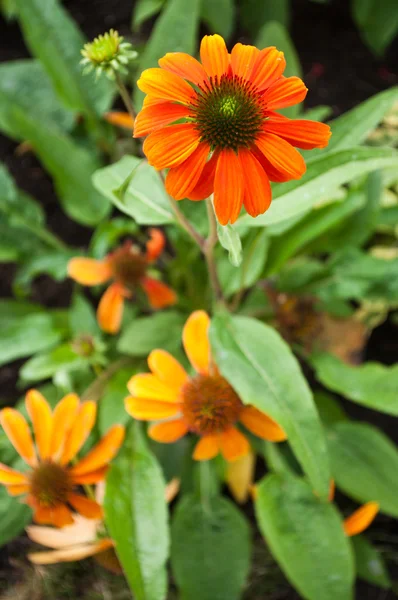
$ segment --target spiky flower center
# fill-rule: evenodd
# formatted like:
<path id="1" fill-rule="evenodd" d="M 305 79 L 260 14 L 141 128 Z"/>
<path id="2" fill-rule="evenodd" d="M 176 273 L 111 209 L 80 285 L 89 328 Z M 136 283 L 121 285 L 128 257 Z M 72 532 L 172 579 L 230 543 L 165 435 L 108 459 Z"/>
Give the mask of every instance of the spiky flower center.
<path id="1" fill-rule="evenodd" d="M 252 83 L 236 76 L 224 75 L 220 78 L 212 78 L 200 87 L 196 97 L 191 106 L 192 110 L 192 118 L 201 136 L 201 141 L 208 143 L 212 149 L 231 149 L 236 151 L 241 147 L 249 148 L 254 144 L 256 137 L 261 131 L 266 115 L 261 93 L 257 92 Z"/>
<path id="2" fill-rule="evenodd" d="M 111 257 L 111 261 L 114 278 L 125 287 L 132 290 L 137 286 L 142 278 L 145 274 L 148 264 L 147 260 L 145 255 L 141 253 L 139 249 L 135 247 L 130 243 L 126 243 L 123 247 L 113 253 Z"/>
<path id="3" fill-rule="evenodd" d="M 222 376 L 216 375 L 197 375 L 186 383 L 182 391 L 182 412 L 185 420 L 188 424 L 191 431 L 199 435 L 203 435 L 217 433 L 224 431 L 234 424 L 239 418 L 243 405 L 239 397 L 229 383 Z"/>
<path id="4" fill-rule="evenodd" d="M 98 65 L 103 63 L 112 61 L 117 56 L 121 42 L 123 41 L 123 37 L 119 36 L 118 32 L 114 30 L 112 30 L 102 35 L 100 35 L 91 42 L 84 45 L 82 52 L 83 56 L 93 63 Z"/>
<path id="5" fill-rule="evenodd" d="M 31 477 L 31 493 L 41 506 L 48 507 L 54 507 L 60 504 L 67 503 L 68 495 L 72 488 L 72 483 L 66 469 L 60 465 L 50 461 L 43 461 L 38 467 L 33 470 Z"/>

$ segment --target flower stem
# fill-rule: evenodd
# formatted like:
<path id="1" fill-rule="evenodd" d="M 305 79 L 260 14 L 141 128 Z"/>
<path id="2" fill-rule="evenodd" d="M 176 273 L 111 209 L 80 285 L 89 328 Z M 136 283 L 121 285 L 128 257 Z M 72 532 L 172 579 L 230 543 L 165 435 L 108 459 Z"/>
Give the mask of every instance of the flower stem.
<path id="1" fill-rule="evenodd" d="M 218 239 L 217 230 L 217 224 L 211 198 L 206 199 L 206 204 L 209 226 L 209 232 L 208 237 L 205 242 L 202 249 L 206 262 L 209 274 L 211 284 L 215 297 L 216 303 L 226 306 L 221 285 L 218 276 L 214 253 L 214 249 Z"/>
<path id="2" fill-rule="evenodd" d="M 202 251 L 204 247 L 205 243 L 204 239 L 197 231 L 192 225 L 182 212 L 181 212 L 175 199 L 168 195 L 170 205 L 173 212 L 178 222 L 181 226 L 196 243 Z"/>
<path id="3" fill-rule="evenodd" d="M 115 80 L 121 97 L 127 110 L 134 121 L 136 116 L 134 107 L 129 93 L 119 73 L 116 70 L 115 75 Z"/>

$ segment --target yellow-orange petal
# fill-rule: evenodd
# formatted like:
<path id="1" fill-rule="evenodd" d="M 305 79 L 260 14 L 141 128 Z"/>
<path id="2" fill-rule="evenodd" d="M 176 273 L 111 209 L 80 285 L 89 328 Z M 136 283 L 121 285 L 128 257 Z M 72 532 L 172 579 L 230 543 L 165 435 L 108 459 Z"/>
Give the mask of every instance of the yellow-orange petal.
<path id="1" fill-rule="evenodd" d="M 27 479 L 26 475 L 15 470 L 0 462 L 0 484 L 7 485 L 5 486 L 12 485 L 23 485 L 27 483 Z"/>
<path id="2" fill-rule="evenodd" d="M 251 450 L 248 454 L 228 464 L 226 479 L 229 488 L 234 498 L 237 502 L 242 504 L 246 502 L 253 484 L 255 463 L 255 454 Z"/>
<path id="3" fill-rule="evenodd" d="M 125 435 L 125 428 L 121 425 L 113 425 L 93 449 L 70 470 L 72 477 L 95 471 L 106 465 L 114 458 L 123 442 Z"/>
<path id="4" fill-rule="evenodd" d="M 135 121 L 134 132 L 134 137 L 143 137 L 156 130 L 180 119 L 188 117 L 190 113 L 190 109 L 186 106 L 169 102 L 166 102 L 143 108 L 138 114 Z"/>
<path id="5" fill-rule="evenodd" d="M 54 564 L 64 562 L 72 562 L 79 561 L 102 552 L 114 546 L 113 541 L 109 538 L 104 538 L 93 543 L 81 544 L 57 550 L 38 552 L 27 554 L 28 558 L 32 563 L 44 565 Z"/>
<path id="6" fill-rule="evenodd" d="M 58 459 L 63 449 L 65 442 L 74 422 L 79 409 L 80 399 L 75 393 L 68 394 L 59 401 L 54 410 L 53 417 L 53 422 L 50 451 L 51 456 L 54 460 Z"/>
<path id="7" fill-rule="evenodd" d="M 133 130 L 134 126 L 134 119 L 128 112 L 110 111 L 104 114 L 104 119 L 109 123 L 116 126 L 129 130 Z"/>
<path id="8" fill-rule="evenodd" d="M 256 47 L 249 45 L 244 45 L 238 42 L 233 48 L 231 52 L 231 65 L 233 74 L 246 80 L 250 80 L 253 70 L 260 52 Z"/>
<path id="9" fill-rule="evenodd" d="M 302 102 L 305 98 L 308 90 L 302 80 L 295 76 L 286 78 L 282 77 L 274 82 L 266 91 L 264 95 L 264 99 L 268 110 L 276 110 L 291 106 Z"/>
<path id="10" fill-rule="evenodd" d="M 109 280 L 112 275 L 111 267 L 109 262 L 105 260 L 97 260 L 92 258 L 76 257 L 68 261 L 68 275 L 80 284 L 88 286 L 92 286 L 104 283 Z"/>
<path id="11" fill-rule="evenodd" d="M 194 189 L 202 175 L 204 169 L 211 149 L 207 143 L 200 143 L 194 152 L 182 163 L 178 166 L 169 170 L 165 181 L 166 191 L 178 201 L 189 196 L 190 192 Z"/>
<path id="12" fill-rule="evenodd" d="M 187 195 L 190 200 L 197 201 L 202 200 L 209 197 L 213 193 L 214 189 L 214 181 L 219 152 L 215 151 L 210 159 L 205 165 L 202 172 L 200 177 L 196 185 Z"/>
<path id="13" fill-rule="evenodd" d="M 101 482 L 105 479 L 109 467 L 106 466 L 101 468 L 79 476 L 74 476 L 73 480 L 75 484 L 79 485 L 88 484 L 93 484 Z"/>
<path id="14" fill-rule="evenodd" d="M 146 398 L 163 402 L 172 403 L 177 403 L 179 400 L 179 388 L 177 389 L 174 385 L 170 386 L 166 381 L 160 379 L 154 375 L 149 373 L 144 373 L 135 375 L 127 382 L 127 387 L 132 396 L 139 398 Z"/>
<path id="15" fill-rule="evenodd" d="M 378 502 L 368 502 L 355 511 L 351 516 L 344 520 L 344 524 L 343 525 L 345 533 L 347 536 L 351 537 L 361 533 L 368 528 L 375 518 L 380 508 Z"/>
<path id="16" fill-rule="evenodd" d="M 167 421 L 151 425 L 148 431 L 149 437 L 154 440 L 161 443 L 172 443 L 178 440 L 185 435 L 188 431 L 188 427 L 184 420 L 179 419 L 177 420 Z"/>
<path id="17" fill-rule="evenodd" d="M 300 179 L 306 170 L 306 165 L 304 159 L 296 149 L 283 139 L 273 134 L 267 133 L 263 133 L 256 139 L 256 145 L 275 169 L 290 179 Z"/>
<path id="18" fill-rule="evenodd" d="M 125 400 L 125 409 L 134 419 L 147 421 L 150 420 L 158 420 L 177 416 L 180 412 L 180 407 L 178 404 L 165 402 L 143 398 L 138 398 L 129 396 Z"/>
<path id="19" fill-rule="evenodd" d="M 26 494 L 28 494 L 30 490 L 30 485 L 28 484 L 20 484 L 16 485 L 8 485 L 6 489 L 7 489 L 8 494 L 11 496 L 18 496 Z"/>
<path id="20" fill-rule="evenodd" d="M 85 517 L 89 519 L 97 519 L 99 520 L 103 518 L 103 512 L 102 508 L 96 501 L 78 494 L 74 493 L 68 493 L 68 503 L 80 514 Z"/>
<path id="21" fill-rule="evenodd" d="M 177 295 L 168 285 L 154 278 L 148 277 L 144 277 L 140 282 L 140 284 L 147 296 L 150 305 L 155 311 L 173 305 L 177 302 Z"/>
<path id="22" fill-rule="evenodd" d="M 264 90 L 281 77 L 286 67 L 286 63 L 283 52 L 279 51 L 274 47 L 269 47 L 260 51 L 253 69 L 250 80 L 258 89 L 260 91 Z"/>
<path id="23" fill-rule="evenodd" d="M 198 86 L 208 79 L 202 64 L 193 57 L 186 53 L 180 52 L 171 52 L 173 53 L 168 53 L 158 61 L 159 66 L 163 69 L 185 79 Z"/>
<path id="24" fill-rule="evenodd" d="M 207 313 L 201 309 L 192 313 L 186 322 L 183 331 L 182 339 L 185 352 L 193 368 L 199 373 L 208 374 L 211 362 L 211 350 L 208 335 L 210 324 L 210 319 Z"/>
<path id="25" fill-rule="evenodd" d="M 73 524 L 73 519 L 71 511 L 65 504 L 61 504 L 57 506 L 52 510 L 52 522 L 55 527 L 63 527 L 67 525 Z"/>
<path id="26" fill-rule="evenodd" d="M 271 118 L 265 123 L 264 130 L 274 134 L 282 138 L 292 145 L 299 148 L 304 149 L 322 148 L 327 146 L 331 135 L 331 131 L 329 126 L 323 123 L 313 121 L 301 120 L 295 120 L 285 119 L 276 121 Z"/>
<path id="27" fill-rule="evenodd" d="M 214 207 L 217 218 L 221 225 L 233 224 L 237 220 L 243 203 L 244 189 L 244 182 L 241 164 L 239 158 L 233 150 L 227 149 L 223 149 L 220 153 L 217 163 L 214 184 Z"/>
<path id="28" fill-rule="evenodd" d="M 24 417 L 19 412 L 12 408 L 5 408 L 0 411 L 0 422 L 9 440 L 23 460 L 28 464 L 32 466 L 37 465 L 37 458 L 31 434 L 27 423 Z"/>
<path id="29" fill-rule="evenodd" d="M 157 349 L 151 352 L 148 357 L 148 365 L 153 374 L 160 380 L 166 383 L 170 387 L 174 388 L 178 394 L 181 387 L 188 381 L 188 376 L 185 370 L 181 365 L 168 351 Z"/>
<path id="30" fill-rule="evenodd" d="M 123 307 L 125 295 L 122 286 L 118 283 L 112 283 L 107 289 L 100 300 L 97 311 L 97 316 L 98 322 L 102 330 L 110 334 L 116 334 L 120 329 L 123 313 Z"/>
<path id="31" fill-rule="evenodd" d="M 247 406 L 241 411 L 240 420 L 248 430 L 252 432 L 255 435 L 263 439 L 273 442 L 280 442 L 287 439 L 286 433 L 284 431 L 272 418 L 251 406 Z"/>
<path id="32" fill-rule="evenodd" d="M 166 240 L 164 233 L 160 229 L 156 228 L 151 228 L 149 231 L 149 239 L 146 244 L 146 258 L 148 262 L 153 262 L 159 257 L 163 250 L 165 246 Z"/>
<path id="33" fill-rule="evenodd" d="M 143 150 L 150 164 L 158 170 L 175 167 L 182 163 L 192 154 L 199 144 L 200 140 L 199 133 L 190 122 L 182 124 L 178 124 L 165 127 L 150 134 L 146 139 L 143 145 Z"/>
<path id="34" fill-rule="evenodd" d="M 166 101 L 162 98 L 160 98 L 152 96 L 146 95 L 143 101 L 143 108 L 145 108 L 149 106 L 153 106 L 157 104 L 161 104 L 165 102 Z"/>
<path id="35" fill-rule="evenodd" d="M 243 200 L 246 210 L 250 216 L 255 217 L 265 212 L 269 207 L 271 203 L 272 195 L 270 183 L 267 175 L 262 166 L 250 150 L 246 149 L 239 149 L 239 156 L 243 175 L 244 185 L 244 198 Z"/>
<path id="36" fill-rule="evenodd" d="M 234 427 L 231 427 L 220 434 L 220 447 L 223 457 L 228 461 L 234 461 L 246 455 L 250 452 L 250 445 L 247 439 L 239 430 Z"/>
<path id="37" fill-rule="evenodd" d="M 175 74 L 160 68 L 152 68 L 144 70 L 137 82 L 138 88 L 145 93 L 153 96 L 157 98 L 163 98 L 164 100 L 175 101 L 185 104 L 189 104 L 192 99 L 195 95 L 193 88 L 182 78 Z"/>
<path id="38" fill-rule="evenodd" d="M 51 409 L 48 403 L 41 393 L 36 390 L 32 389 L 27 392 L 25 400 L 27 411 L 32 422 L 36 445 L 40 457 L 43 460 L 47 459 L 51 453 L 51 443 L 53 419 Z"/>
<path id="39" fill-rule="evenodd" d="M 216 434 L 212 434 L 201 437 L 196 445 L 192 456 L 194 460 L 200 461 L 209 460 L 213 458 L 218 455 L 220 448 L 220 437 Z"/>
<path id="40" fill-rule="evenodd" d="M 222 75 L 227 74 L 229 67 L 229 58 L 224 39 L 220 35 L 217 34 L 213 35 L 203 36 L 200 47 L 200 56 L 202 64 L 208 76 L 211 77 L 220 79 Z"/>
<path id="41" fill-rule="evenodd" d="M 38 506 L 34 512 L 33 517 L 33 521 L 39 524 L 52 524 L 52 511 L 49 507 Z"/>
<path id="42" fill-rule="evenodd" d="M 95 423 L 97 411 L 97 404 L 93 401 L 86 401 L 81 405 L 78 413 L 70 430 L 63 446 L 63 450 L 60 459 L 60 464 L 65 465 L 69 463 L 76 455 L 84 444 L 90 434 Z"/>

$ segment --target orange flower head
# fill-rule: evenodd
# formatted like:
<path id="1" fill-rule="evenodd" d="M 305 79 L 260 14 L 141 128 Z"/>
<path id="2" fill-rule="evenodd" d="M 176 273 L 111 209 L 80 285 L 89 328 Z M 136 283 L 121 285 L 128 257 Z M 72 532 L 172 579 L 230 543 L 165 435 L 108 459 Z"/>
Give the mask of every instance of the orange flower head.
<path id="1" fill-rule="evenodd" d="M 308 90 L 298 77 L 283 77 L 286 64 L 283 53 L 272 46 L 261 51 L 252 46 L 236 44 L 229 55 L 224 40 L 218 34 L 203 37 L 200 49 L 201 63 L 187 54 L 179 52 L 167 54 L 159 60 L 159 68 L 145 69 L 137 83 L 138 87 L 147 94 L 142 111 L 137 116 L 134 126 L 134 137 L 148 136 L 143 148 L 150 164 L 157 169 L 170 168 L 166 180 L 166 190 L 177 200 L 187 197 L 193 200 L 202 200 L 214 192 L 214 205 L 219 222 L 223 225 L 235 222 L 243 205 L 248 213 L 254 217 L 265 212 L 271 204 L 270 181 L 281 182 L 300 178 L 306 170 L 304 159 L 294 147 L 308 149 L 327 146 L 331 129 L 325 124 L 303 120 L 292 120 L 274 111 L 302 102 Z"/>
<path id="2" fill-rule="evenodd" d="M 212 359 L 208 334 L 210 319 L 204 311 L 196 311 L 189 318 L 185 325 L 183 333 L 183 342 L 186 353 L 196 374 L 190 377 L 178 361 L 167 352 L 162 350 L 153 350 L 147 359 L 151 373 L 134 375 L 127 385 L 131 395 L 125 401 L 126 411 L 137 420 L 158 421 L 149 428 L 149 436 L 159 442 L 170 443 L 177 440 L 189 432 L 196 434 L 199 438 L 192 457 L 197 460 L 205 460 L 215 457 L 220 451 L 227 461 L 233 461 L 248 454 L 250 450 L 249 442 L 237 426 L 239 420 L 249 431 L 262 438 L 272 441 L 282 441 L 287 438 L 283 429 L 269 417 L 253 407 L 244 405 L 236 392 L 226 379 L 220 375 Z"/>
<path id="3" fill-rule="evenodd" d="M 50 524 L 60 527 L 73 523 L 71 507 L 83 516 L 90 519 L 100 519 L 102 515 L 101 506 L 95 501 L 76 492 L 75 488 L 81 485 L 97 483 L 104 480 L 110 462 L 117 453 L 124 439 L 124 426 L 114 425 L 93 449 L 73 466 L 69 466 L 86 441 L 95 423 L 96 411 L 96 403 L 89 401 L 81 403 L 75 394 L 69 394 L 60 401 L 53 411 L 43 396 L 37 390 L 30 390 L 26 396 L 26 408 L 32 422 L 35 436 L 34 444 L 27 421 L 19 412 L 11 408 L 5 408 L 0 413 L 0 423 L 9 439 L 21 457 L 31 468 L 26 472 L 20 472 L 0 463 L 0 483 L 5 485 L 9 494 L 15 496 L 22 495 L 34 511 L 34 520 L 41 524 Z"/>
<path id="4" fill-rule="evenodd" d="M 165 237 L 159 229 L 152 228 L 150 232 L 150 238 L 147 243 L 145 252 L 141 252 L 139 248 L 128 241 L 101 260 L 79 257 L 72 258 L 68 264 L 68 270 L 69 276 L 82 285 L 92 286 L 114 280 L 101 298 L 97 312 L 97 316 L 100 327 L 108 333 L 117 333 L 120 328 L 122 319 L 124 299 L 131 297 L 137 288 L 141 288 L 147 296 L 152 309 L 160 309 L 175 303 L 177 299 L 176 294 L 165 284 L 147 275 L 148 268 L 161 254 L 165 245 Z"/>

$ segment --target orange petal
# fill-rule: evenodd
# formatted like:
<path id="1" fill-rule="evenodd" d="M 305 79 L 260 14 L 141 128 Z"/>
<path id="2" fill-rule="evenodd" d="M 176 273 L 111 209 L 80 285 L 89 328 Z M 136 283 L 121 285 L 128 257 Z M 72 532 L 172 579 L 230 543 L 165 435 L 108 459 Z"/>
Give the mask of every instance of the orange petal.
<path id="1" fill-rule="evenodd" d="M 302 80 L 297 77 L 282 77 L 274 82 L 267 90 L 264 97 L 268 110 L 280 109 L 300 103 L 305 99 L 308 90 Z"/>
<path id="2" fill-rule="evenodd" d="M 174 104 L 170 102 L 164 102 L 164 103 L 151 106 L 142 109 L 138 114 L 135 121 L 134 132 L 134 137 L 142 137 L 147 135 L 153 131 L 178 120 L 189 116 L 191 110 L 187 107 L 179 104 Z"/>
<path id="3" fill-rule="evenodd" d="M 104 480 L 108 471 L 109 467 L 105 466 L 95 471 L 90 472 L 86 474 L 74 477 L 73 479 L 74 483 L 78 485 L 98 483 Z"/>
<path id="4" fill-rule="evenodd" d="M 238 429 L 231 427 L 220 434 L 220 446 L 223 457 L 228 461 L 234 461 L 246 455 L 250 452 L 250 444 L 246 438 Z"/>
<path id="5" fill-rule="evenodd" d="M 165 127 L 150 134 L 146 139 L 143 145 L 143 150 L 150 164 L 158 170 L 175 167 L 182 163 L 192 154 L 199 144 L 200 138 L 198 132 L 191 123 L 185 123 Z"/>
<path id="6" fill-rule="evenodd" d="M 117 453 L 125 437 L 125 428 L 120 425 L 113 425 L 96 446 L 81 460 L 70 470 L 71 476 L 80 475 L 98 470 L 109 463 Z"/>
<path id="7" fill-rule="evenodd" d="M 283 429 L 271 418 L 257 409 L 251 406 L 247 406 L 241 411 L 240 420 L 248 430 L 260 438 L 273 442 L 278 442 L 286 440 L 287 437 Z"/>
<path id="8" fill-rule="evenodd" d="M 233 150 L 225 149 L 220 152 L 217 164 L 214 183 L 214 207 L 217 218 L 221 225 L 227 225 L 229 221 L 232 225 L 237 220 L 242 206 L 244 190 L 244 182 L 241 164 L 238 157 Z"/>
<path id="9" fill-rule="evenodd" d="M 344 524 L 343 525 L 345 533 L 347 536 L 351 537 L 359 534 L 369 527 L 379 511 L 379 504 L 376 502 L 368 502 L 355 511 L 351 516 L 344 520 Z"/>
<path id="10" fill-rule="evenodd" d="M 112 275 L 111 267 L 109 262 L 105 260 L 102 261 L 91 258 L 79 257 L 75 257 L 68 261 L 68 275 L 80 284 L 90 286 L 101 284 L 106 282 Z"/>
<path id="11" fill-rule="evenodd" d="M 150 228 L 149 233 L 150 238 L 146 244 L 146 257 L 149 262 L 153 262 L 159 257 L 163 250 L 165 246 L 166 240 L 165 236 L 161 230 L 157 228 Z"/>
<path id="12" fill-rule="evenodd" d="M 158 61 L 160 67 L 176 75 L 185 79 L 198 86 L 208 79 L 206 73 L 201 63 L 188 54 L 181 52 L 175 52 L 171 53 L 168 53 Z"/>
<path id="13" fill-rule="evenodd" d="M 218 435 L 208 435 L 201 437 L 196 445 L 192 456 L 194 460 L 202 461 L 211 459 L 218 455 L 220 448 L 220 439 Z"/>
<path id="14" fill-rule="evenodd" d="M 253 484 L 255 463 L 255 455 L 250 451 L 248 454 L 228 464 L 226 480 L 229 488 L 234 498 L 237 502 L 242 504 L 246 502 Z"/>
<path id="15" fill-rule="evenodd" d="M 148 431 L 148 434 L 150 438 L 158 442 L 165 443 L 172 443 L 178 440 L 182 437 L 188 432 L 188 428 L 186 424 L 182 419 L 177 419 L 179 420 L 167 421 L 151 425 Z"/>
<path id="16" fill-rule="evenodd" d="M 271 163 L 258 148 L 254 146 L 251 151 L 259 162 L 266 173 L 270 181 L 277 182 L 282 183 L 280 182 L 285 182 L 290 180 L 289 176 L 277 170 Z"/>
<path id="17" fill-rule="evenodd" d="M 304 149 L 323 148 L 328 144 L 331 133 L 330 127 L 326 124 L 313 121 L 301 120 L 293 120 L 287 119 L 275 121 L 272 118 L 265 123 L 264 130 L 274 134 L 282 138 L 292 145 L 299 148 Z"/>
<path id="18" fill-rule="evenodd" d="M 24 417 L 17 411 L 11 408 L 6 408 L 0 411 L 0 422 L 7 436 L 14 447 L 23 460 L 28 464 L 32 466 L 37 464 L 36 454 L 31 434 L 27 423 Z"/>
<path id="19" fill-rule="evenodd" d="M 63 527 L 67 525 L 73 524 L 73 519 L 72 514 L 69 508 L 65 504 L 61 504 L 57 506 L 52 510 L 52 522 L 55 527 Z"/>
<path id="20" fill-rule="evenodd" d="M 178 394 L 182 386 L 187 382 L 188 376 L 185 370 L 181 365 L 171 354 L 164 350 L 156 349 L 151 352 L 148 357 L 148 365 L 153 374 L 160 380 L 166 383 L 170 387 L 174 388 Z"/>
<path id="21" fill-rule="evenodd" d="M 202 200 L 209 197 L 213 193 L 214 189 L 214 181 L 219 152 L 216 151 L 205 165 L 202 172 L 198 182 L 194 188 L 186 195 L 191 200 L 197 201 L 198 200 Z"/>
<path id="22" fill-rule="evenodd" d="M 143 399 L 146 398 L 163 402 L 171 403 L 175 403 L 179 401 L 179 389 L 174 385 L 170 386 L 167 382 L 159 378 L 152 374 L 146 373 L 134 375 L 127 383 L 127 387 L 132 396 Z"/>
<path id="23" fill-rule="evenodd" d="M 143 398 L 130 397 L 125 398 L 125 407 L 127 412 L 134 418 L 138 420 L 158 420 L 176 416 L 180 411 L 180 405 Z"/>
<path id="24" fill-rule="evenodd" d="M 273 166 L 275 169 L 291 179 L 299 179 L 306 172 L 306 165 L 304 159 L 296 149 L 283 139 L 273 134 L 267 133 L 262 133 L 256 141 L 256 145 Z"/>
<path id="25" fill-rule="evenodd" d="M 97 311 L 97 316 L 98 322 L 102 330 L 113 335 L 119 331 L 121 324 L 123 312 L 124 296 L 123 288 L 117 283 L 112 283 L 107 289 L 101 298 Z"/>
<path id="26" fill-rule="evenodd" d="M 50 453 L 54 460 L 58 459 L 59 455 L 63 448 L 67 437 L 75 420 L 79 407 L 80 402 L 79 397 L 75 394 L 71 393 L 62 398 L 55 408 L 53 415 L 53 426 Z"/>
<path id="27" fill-rule="evenodd" d="M 45 565 L 63 562 L 73 562 L 84 559 L 99 553 L 113 546 L 113 541 L 109 538 L 104 538 L 96 542 L 78 545 L 58 550 L 32 553 L 28 554 L 28 558 L 32 563 Z"/>
<path id="28" fill-rule="evenodd" d="M 133 130 L 134 126 L 134 119 L 130 114 L 126 112 L 111 111 L 104 114 L 104 119 L 109 123 L 116 126 L 129 130 Z"/>
<path id="29" fill-rule="evenodd" d="M 241 43 L 237 43 L 233 48 L 231 52 L 231 65 L 233 74 L 246 80 L 251 78 L 252 73 L 260 52 L 256 47 L 248 45 L 242 45 Z"/>
<path id="30" fill-rule="evenodd" d="M 229 67 L 229 58 L 224 39 L 220 35 L 216 34 L 214 35 L 208 35 L 203 37 L 200 47 L 200 56 L 202 64 L 208 76 L 211 77 L 220 79 L 222 75 L 227 74 Z"/>
<path id="31" fill-rule="evenodd" d="M 286 67 L 286 63 L 283 52 L 279 51 L 274 47 L 268 47 L 259 52 L 250 80 L 258 89 L 260 91 L 264 90 L 281 77 Z"/>
<path id="32" fill-rule="evenodd" d="M 62 465 L 68 464 L 76 455 L 84 444 L 94 426 L 97 412 L 97 404 L 93 401 L 86 401 L 81 406 L 78 414 L 66 439 L 60 461 Z"/>
<path id="33" fill-rule="evenodd" d="M 200 310 L 192 313 L 186 322 L 183 331 L 182 340 L 186 354 L 193 368 L 199 373 L 206 374 L 209 372 L 211 360 L 211 350 L 208 335 L 210 324 L 210 319 L 208 315 L 205 311 Z"/>
<path id="34" fill-rule="evenodd" d="M 155 105 L 164 103 L 166 101 L 162 98 L 160 98 L 152 96 L 146 95 L 143 101 L 143 108 L 145 108 L 149 106 L 153 106 Z"/>
<path id="35" fill-rule="evenodd" d="M 166 100 L 174 101 L 189 104 L 192 99 L 195 95 L 193 88 L 179 76 L 175 74 L 160 68 L 151 68 L 144 71 L 143 72 L 137 82 L 138 88 L 145 93 Z"/>
<path id="36" fill-rule="evenodd" d="M 103 518 L 103 511 L 101 506 L 95 501 L 91 499 L 78 494 L 72 493 L 68 493 L 68 501 L 77 512 L 83 516 L 89 519 L 97 519 L 99 520 Z"/>
<path id="37" fill-rule="evenodd" d="M 39 506 L 35 511 L 33 515 L 33 519 L 35 523 L 42 524 L 52 524 L 52 512 L 51 508 Z"/>
<path id="38" fill-rule="evenodd" d="M 43 461 L 51 455 L 51 447 L 52 427 L 53 421 L 51 408 L 41 393 L 33 389 L 27 392 L 25 402 L 28 414 L 32 422 L 34 431 L 36 444 L 39 455 Z"/>
<path id="39" fill-rule="evenodd" d="M 335 483 L 333 479 L 331 479 L 330 483 L 328 499 L 331 503 L 334 499 L 335 493 Z"/>
<path id="40" fill-rule="evenodd" d="M 28 484 L 21 484 L 17 485 L 8 485 L 6 489 L 7 489 L 8 494 L 11 496 L 18 496 L 26 494 L 28 494 L 30 490 L 30 485 Z"/>
<path id="41" fill-rule="evenodd" d="M 255 217 L 265 212 L 269 207 L 271 203 L 272 195 L 270 184 L 266 173 L 261 165 L 249 149 L 239 149 L 239 156 L 243 175 L 244 187 L 244 205 L 249 215 Z"/>
<path id="42" fill-rule="evenodd" d="M 177 301 L 177 295 L 171 288 L 164 283 L 156 279 L 150 277 L 146 277 L 140 280 L 141 287 L 143 288 L 148 298 L 149 303 L 151 307 L 156 310 L 174 305 Z"/>
<path id="43" fill-rule="evenodd" d="M 182 163 L 168 172 L 165 183 L 167 192 L 178 201 L 189 196 L 190 192 L 194 189 L 202 175 L 204 169 L 211 149 L 207 143 L 200 143 L 194 152 Z"/>
<path id="44" fill-rule="evenodd" d="M 22 485 L 27 483 L 27 477 L 23 474 L 7 466 L 0 462 L 0 484 L 7 485 L 18 485 L 22 484 Z"/>

